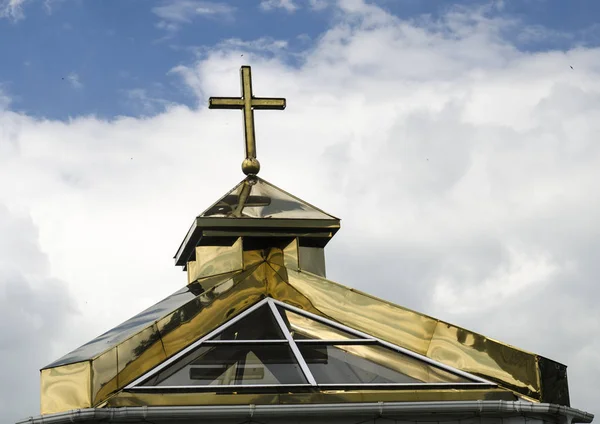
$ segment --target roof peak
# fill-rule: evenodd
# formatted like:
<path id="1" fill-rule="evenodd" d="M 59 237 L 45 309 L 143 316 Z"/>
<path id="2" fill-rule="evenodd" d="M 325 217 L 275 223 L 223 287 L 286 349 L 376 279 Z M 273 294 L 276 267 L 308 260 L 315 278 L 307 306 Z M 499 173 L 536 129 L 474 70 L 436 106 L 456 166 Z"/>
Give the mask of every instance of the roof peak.
<path id="1" fill-rule="evenodd" d="M 176 265 L 185 267 L 190 260 L 194 260 L 195 250 L 197 246 L 217 245 L 222 246 L 225 240 L 233 241 L 240 236 L 273 240 L 285 238 L 289 239 L 298 238 L 303 245 L 323 248 L 340 228 L 340 220 L 303 200 L 252 174 L 244 179 L 196 218 L 175 256 Z"/>

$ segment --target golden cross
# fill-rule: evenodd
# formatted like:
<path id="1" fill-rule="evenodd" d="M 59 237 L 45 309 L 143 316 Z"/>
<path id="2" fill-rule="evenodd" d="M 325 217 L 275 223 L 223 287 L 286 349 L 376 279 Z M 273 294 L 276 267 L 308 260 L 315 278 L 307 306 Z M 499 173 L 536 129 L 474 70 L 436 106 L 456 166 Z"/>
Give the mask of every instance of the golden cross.
<path id="1" fill-rule="evenodd" d="M 251 71 L 250 66 L 242 66 L 240 71 L 242 95 L 241 97 L 209 97 L 209 109 L 242 109 L 244 118 L 245 140 L 246 159 L 242 162 L 242 170 L 247 175 L 256 175 L 260 169 L 260 165 L 256 157 L 255 126 L 254 125 L 254 109 L 260 109 L 283 110 L 286 106 L 286 102 L 285 98 L 258 98 L 253 96 L 252 88 Z"/>

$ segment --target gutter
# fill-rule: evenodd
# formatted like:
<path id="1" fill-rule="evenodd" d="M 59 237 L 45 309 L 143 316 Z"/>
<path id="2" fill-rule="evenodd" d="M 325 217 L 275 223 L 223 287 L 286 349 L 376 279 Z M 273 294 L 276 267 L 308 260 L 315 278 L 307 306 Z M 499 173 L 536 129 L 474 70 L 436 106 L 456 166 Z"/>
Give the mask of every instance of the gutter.
<path id="1" fill-rule="evenodd" d="M 187 420 L 196 422 L 205 419 L 220 419 L 281 418 L 298 417 L 323 419 L 333 417 L 359 417 L 367 418 L 411 416 L 417 421 L 433 421 L 428 415 L 436 414 L 434 421 L 441 421 L 439 415 L 449 416 L 461 414 L 461 419 L 467 418 L 463 415 L 499 417 L 519 416 L 545 418 L 561 424 L 584 423 L 591 423 L 595 415 L 572 408 L 551 404 L 543 404 L 514 401 L 459 401 L 457 402 L 394 402 L 331 404 L 264 405 L 198 406 L 155 406 L 79 409 L 25 419 L 15 424 L 64 424 L 81 422 L 96 423 L 126 423 L 149 422 L 157 423 Z"/>

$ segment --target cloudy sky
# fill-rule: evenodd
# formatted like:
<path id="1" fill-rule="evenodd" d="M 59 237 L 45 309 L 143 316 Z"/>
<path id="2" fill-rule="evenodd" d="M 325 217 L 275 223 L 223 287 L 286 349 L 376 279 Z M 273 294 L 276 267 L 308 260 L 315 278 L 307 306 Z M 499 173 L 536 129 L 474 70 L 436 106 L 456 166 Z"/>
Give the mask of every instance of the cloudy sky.
<path id="1" fill-rule="evenodd" d="M 343 219 L 343 227 L 326 251 L 329 278 L 567 364 L 573 407 L 600 414 L 600 311 L 600 140 L 600 3 L 591 1 L 525 0 L 445 2 L 418 0 L 245 0 L 222 2 L 190 0 L 123 0 L 115 3 L 86 0 L 0 0 L 0 360 L 5 369 L 0 386 L 0 422 L 39 414 L 39 368 L 185 285 L 185 273 L 174 267 L 172 258 L 194 217 L 242 179 L 243 142 L 240 112 L 207 110 L 207 96 L 238 96 L 240 64 L 253 65 L 255 95 L 287 97 L 287 111 L 261 111 L 256 114 L 261 177 Z"/>

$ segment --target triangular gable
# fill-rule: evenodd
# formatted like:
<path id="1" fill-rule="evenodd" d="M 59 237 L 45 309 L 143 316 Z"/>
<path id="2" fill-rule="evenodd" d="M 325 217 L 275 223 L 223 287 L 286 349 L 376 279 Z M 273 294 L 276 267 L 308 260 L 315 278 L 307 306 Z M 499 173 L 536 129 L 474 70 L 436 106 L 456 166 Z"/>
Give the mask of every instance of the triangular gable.
<path id="1" fill-rule="evenodd" d="M 401 389 L 411 388 L 466 387 L 492 387 L 496 385 L 481 378 L 441 364 L 397 346 L 270 298 L 266 298 L 184 349 L 178 354 L 158 366 L 126 387 L 129 391 L 200 390 L 274 390 L 285 387 L 289 390 L 320 388 L 332 389 L 381 387 Z"/>
<path id="2" fill-rule="evenodd" d="M 250 179 L 245 179 L 199 216 L 203 218 L 221 218 L 225 217 L 238 218 L 258 218 L 287 219 L 338 220 L 334 217 L 258 177 Z"/>

